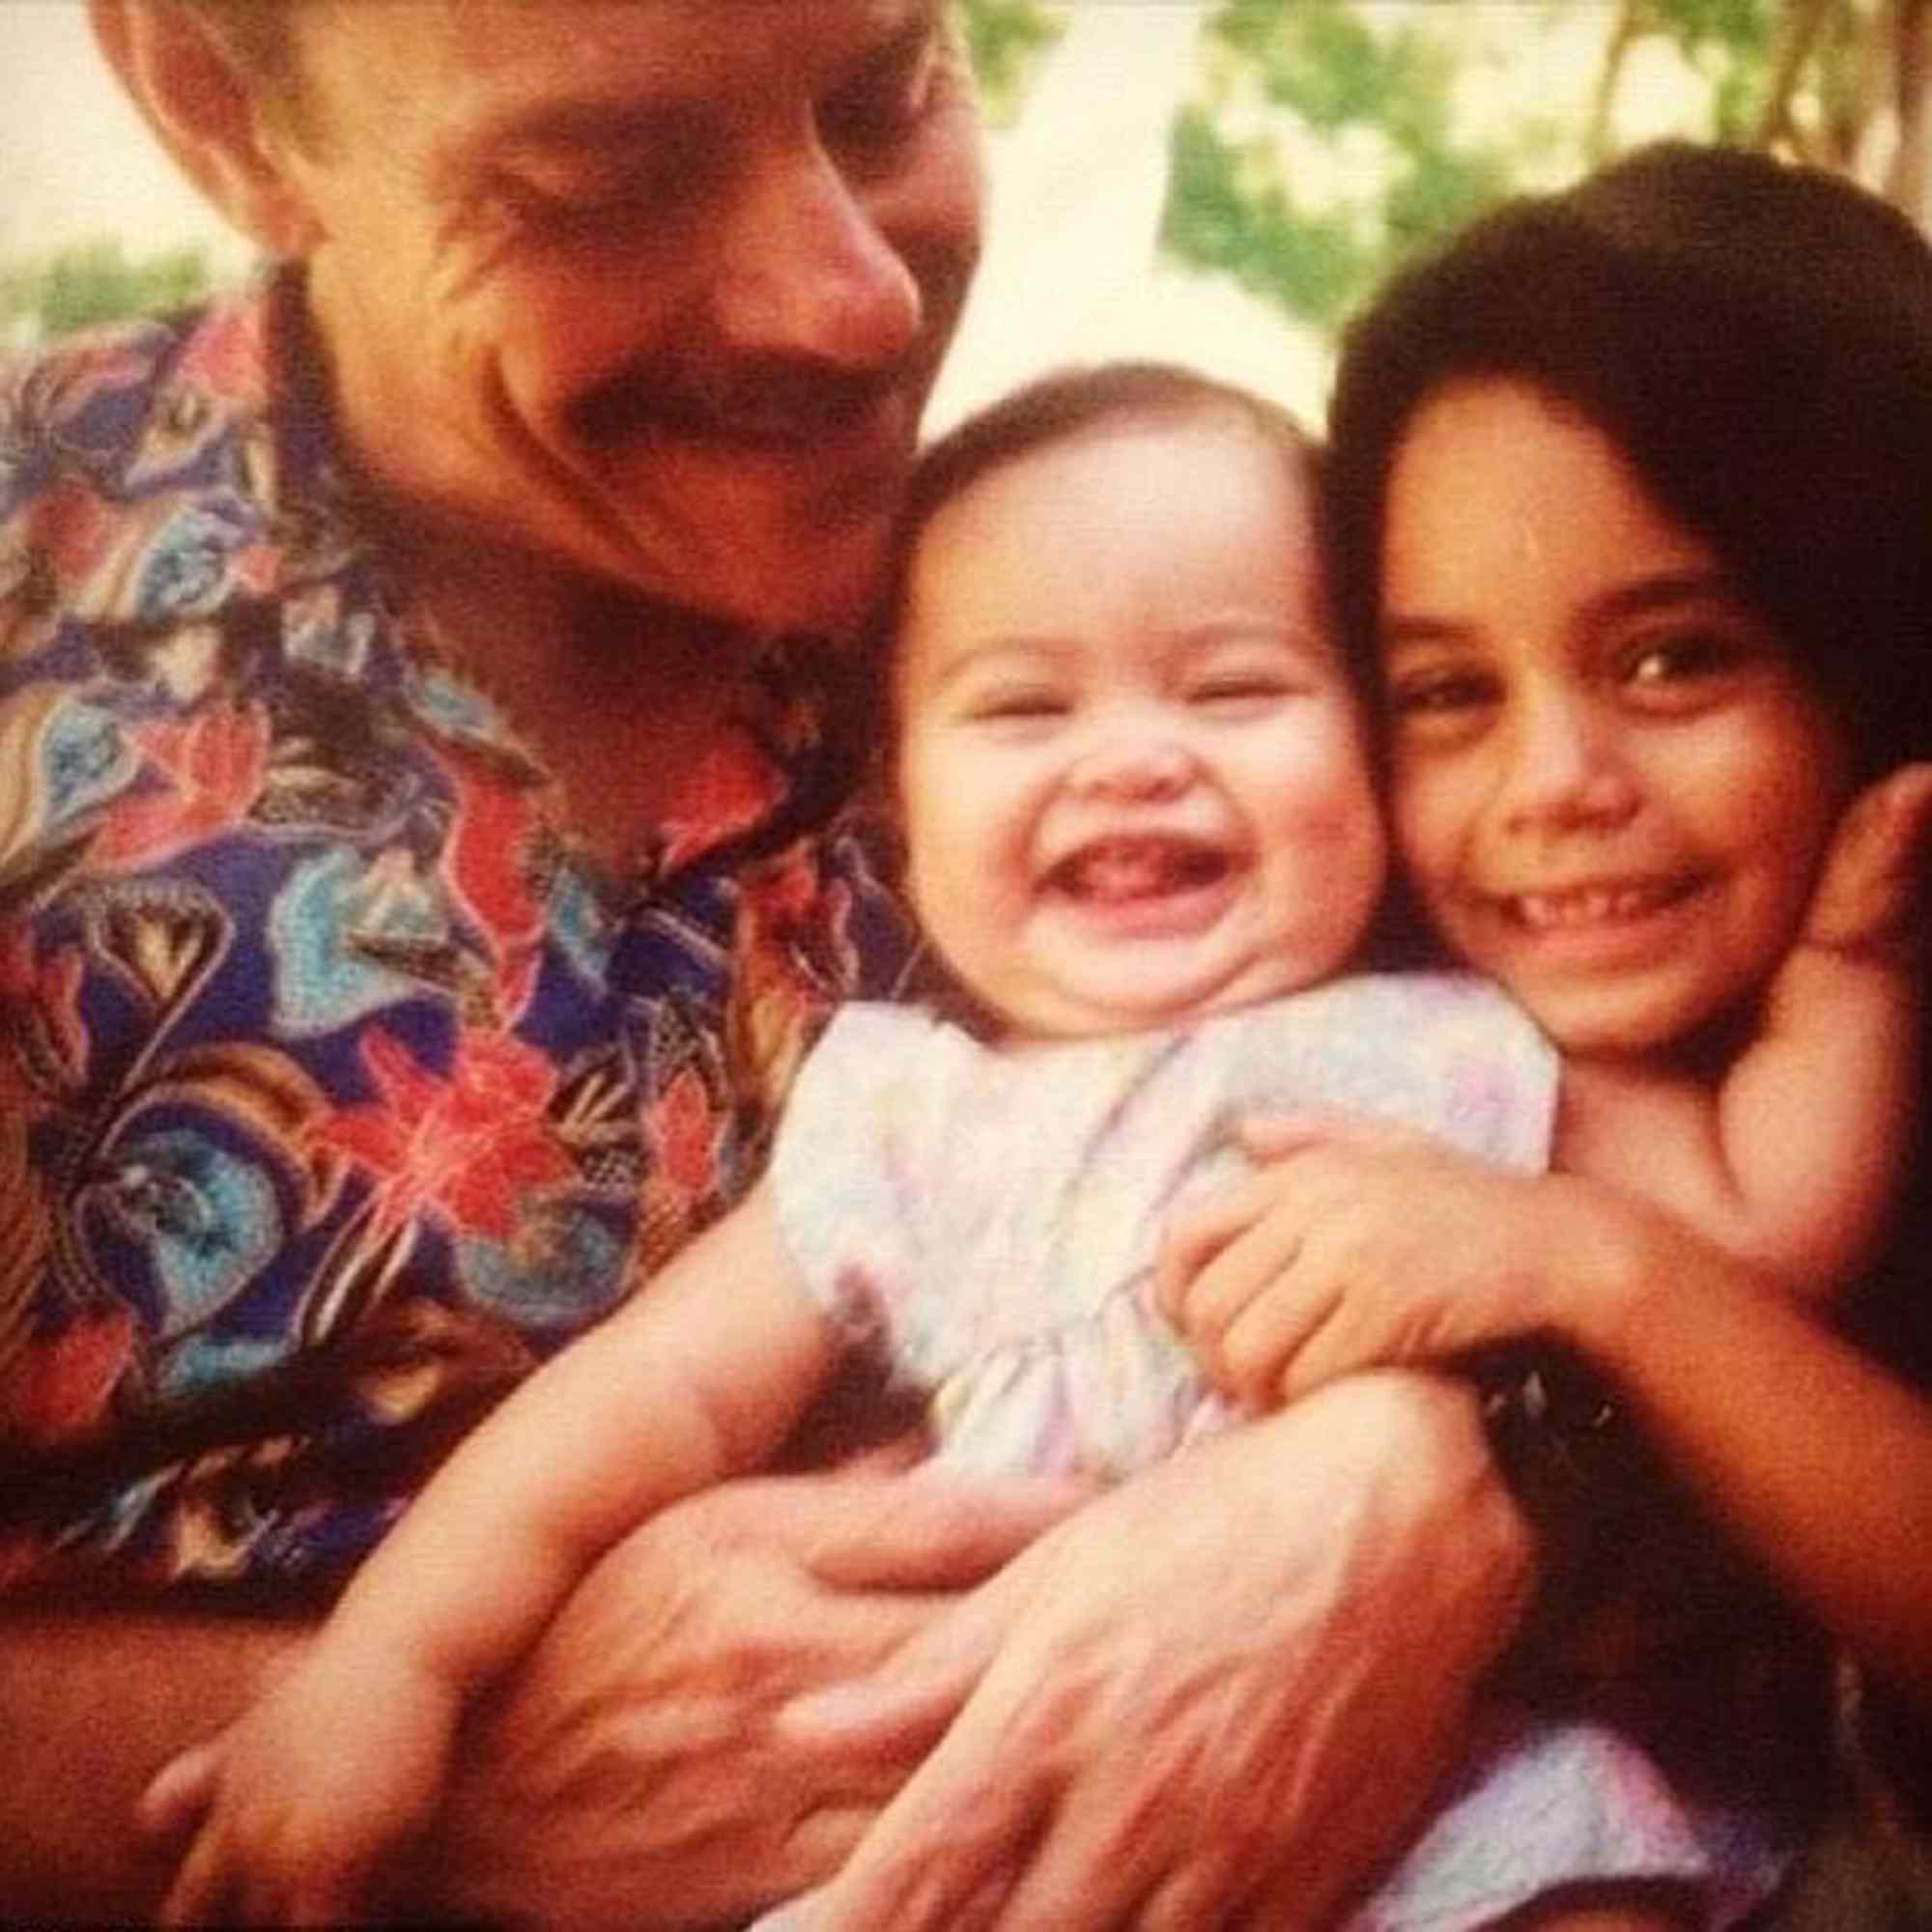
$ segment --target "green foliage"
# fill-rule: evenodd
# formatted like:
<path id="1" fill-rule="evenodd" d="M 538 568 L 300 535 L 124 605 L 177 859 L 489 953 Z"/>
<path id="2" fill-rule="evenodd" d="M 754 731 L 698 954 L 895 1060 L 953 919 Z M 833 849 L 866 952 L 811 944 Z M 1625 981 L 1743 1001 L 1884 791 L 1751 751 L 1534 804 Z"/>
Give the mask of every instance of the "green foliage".
<path id="1" fill-rule="evenodd" d="M 1435 35 L 1428 10 L 1371 9 L 1338 0 L 1228 0 L 1209 16 L 1208 30 L 1219 55 L 1205 99 L 1182 111 L 1174 128 L 1162 246 L 1195 268 L 1227 272 L 1298 320 L 1328 328 L 1402 256 L 1447 234 L 1508 190 L 1515 169 L 1510 151 L 1458 139 L 1452 112 L 1455 50 Z M 1297 189 L 1289 152 L 1345 154 L 1359 147 L 1379 163 L 1368 172 L 1330 167 L 1328 176 L 1353 183 L 1319 196 Z M 1255 129 L 1241 138 L 1229 129 L 1244 123 Z"/>
<path id="2" fill-rule="evenodd" d="M 187 304 L 203 296 L 211 283 L 208 265 L 200 250 L 187 246 L 131 262 L 118 240 L 100 240 L 0 269 L 0 324 L 10 332 L 51 337 L 96 324 Z"/>
<path id="3" fill-rule="evenodd" d="M 967 43 L 987 120 L 991 125 L 1005 125 L 1016 118 L 1026 86 L 1039 57 L 1058 41 L 1065 25 L 1059 13 L 1033 0 L 963 0 L 962 12 Z"/>
<path id="4" fill-rule="evenodd" d="M 1509 191 L 1569 180 L 1631 139 L 1662 132 L 1771 149 L 1823 165 L 1856 170 L 1868 150 L 1887 151 L 1902 89 L 1918 91 L 1902 111 L 1932 115 L 1924 94 L 1929 64 L 1905 37 L 1927 29 L 1894 0 L 1517 0 L 1520 23 L 1446 0 L 1220 0 L 1207 13 L 1205 72 L 1195 99 L 1175 124 L 1162 245 L 1184 265 L 1232 275 L 1298 321 L 1327 330 L 1405 256 L 1441 239 Z M 1560 109 L 1497 81 L 1532 35 L 1562 48 L 1577 82 Z M 1932 183 L 1896 176 L 1886 184 L 1909 213 L 1932 219 Z M 1669 123 L 1657 120 L 1660 99 L 1669 101 Z"/>

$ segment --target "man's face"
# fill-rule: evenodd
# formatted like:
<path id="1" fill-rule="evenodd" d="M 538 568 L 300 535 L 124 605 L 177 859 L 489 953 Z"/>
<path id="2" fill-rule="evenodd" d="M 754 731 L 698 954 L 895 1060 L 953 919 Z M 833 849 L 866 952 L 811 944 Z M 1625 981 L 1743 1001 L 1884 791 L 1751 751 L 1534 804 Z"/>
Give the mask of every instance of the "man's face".
<path id="1" fill-rule="evenodd" d="M 419 513 L 561 568 L 766 628 L 845 622 L 871 587 L 926 395 L 955 326 L 979 250 L 979 129 L 962 51 L 937 0 L 415 0 L 406 5 L 330 4 L 303 11 L 297 50 L 311 113 L 284 166 L 321 234 L 309 254 L 313 297 L 351 448 L 383 489 Z"/>

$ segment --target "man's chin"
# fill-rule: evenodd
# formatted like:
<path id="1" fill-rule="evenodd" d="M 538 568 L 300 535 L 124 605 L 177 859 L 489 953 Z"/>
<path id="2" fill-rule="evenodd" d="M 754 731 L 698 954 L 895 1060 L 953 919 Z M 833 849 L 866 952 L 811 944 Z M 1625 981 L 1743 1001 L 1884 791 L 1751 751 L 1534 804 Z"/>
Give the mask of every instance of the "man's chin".
<path id="1" fill-rule="evenodd" d="M 868 532 L 823 532 L 813 541 L 783 547 L 758 567 L 726 573 L 717 585 L 716 601 L 706 607 L 746 626 L 769 634 L 804 631 L 836 636 L 855 633 L 867 616 L 882 581 L 886 554 L 886 531 L 882 525 Z"/>

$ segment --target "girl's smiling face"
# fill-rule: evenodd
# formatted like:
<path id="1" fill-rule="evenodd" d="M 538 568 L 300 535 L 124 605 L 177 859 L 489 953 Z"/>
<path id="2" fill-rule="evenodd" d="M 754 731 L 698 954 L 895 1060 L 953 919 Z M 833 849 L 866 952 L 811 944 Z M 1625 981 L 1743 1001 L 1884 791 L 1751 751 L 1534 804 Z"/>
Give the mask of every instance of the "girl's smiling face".
<path id="1" fill-rule="evenodd" d="M 1313 485 L 1262 438 L 1222 412 L 1181 423 L 1103 425 L 998 466 L 939 510 L 918 539 L 897 647 L 898 778 L 915 903 L 926 934 L 974 999 L 1017 1037 L 1063 1037 L 1132 1031 L 1203 1016 L 1304 986 L 1340 969 L 1357 944 L 1381 887 L 1384 843 L 1355 699 L 1328 625 L 1314 526 Z"/>
<path id="2" fill-rule="evenodd" d="M 1439 392 L 1414 414 L 1389 475 L 1382 560 L 1382 651 L 1389 702 L 1396 835 L 1411 879 L 1441 938 L 1473 968 L 1503 982 L 1567 1053 L 1643 1056 L 1679 1047 L 1755 993 L 1797 935 L 1828 838 L 1850 791 L 1848 743 L 1801 665 L 1751 608 L 1710 548 L 1657 509 L 1612 441 L 1526 384 L 1493 379 L 1463 381 Z"/>

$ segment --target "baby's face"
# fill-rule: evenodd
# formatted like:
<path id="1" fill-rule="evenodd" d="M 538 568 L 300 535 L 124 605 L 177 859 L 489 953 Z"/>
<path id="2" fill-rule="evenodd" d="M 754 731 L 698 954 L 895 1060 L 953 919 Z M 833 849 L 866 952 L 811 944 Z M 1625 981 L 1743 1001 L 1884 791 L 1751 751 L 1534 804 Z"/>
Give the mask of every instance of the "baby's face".
<path id="1" fill-rule="evenodd" d="M 1020 1038 L 1124 1033 L 1202 1016 L 1305 987 L 1341 969 L 1359 941 L 1383 881 L 1383 838 L 1356 705 L 1322 612 L 1310 490 L 1253 431 L 1208 415 L 1194 423 L 1105 428 L 998 468 L 943 509 L 927 526 L 913 567 L 898 655 L 899 782 L 915 904 L 929 938 L 975 998 Z"/>

